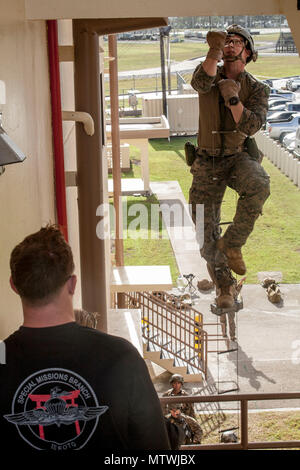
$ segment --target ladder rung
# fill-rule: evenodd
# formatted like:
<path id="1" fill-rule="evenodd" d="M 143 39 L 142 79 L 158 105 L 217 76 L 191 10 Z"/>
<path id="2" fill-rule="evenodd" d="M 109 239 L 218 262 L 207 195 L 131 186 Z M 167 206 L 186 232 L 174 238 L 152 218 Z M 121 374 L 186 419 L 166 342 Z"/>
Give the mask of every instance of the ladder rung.
<path id="1" fill-rule="evenodd" d="M 222 351 L 220 351 L 219 350 L 218 355 L 232 352 L 238 351 L 238 348 L 233 348 L 235 349 L 230 349 Z"/>
<path id="2" fill-rule="evenodd" d="M 220 433 L 231 431 L 237 430 L 240 428 L 238 427 L 234 427 L 230 428 L 217 431 Z"/>
<path id="3" fill-rule="evenodd" d="M 218 393 L 219 395 L 235 391 L 238 391 L 239 389 L 239 387 L 235 387 L 237 388 L 234 388 L 222 391 L 218 391 Z"/>

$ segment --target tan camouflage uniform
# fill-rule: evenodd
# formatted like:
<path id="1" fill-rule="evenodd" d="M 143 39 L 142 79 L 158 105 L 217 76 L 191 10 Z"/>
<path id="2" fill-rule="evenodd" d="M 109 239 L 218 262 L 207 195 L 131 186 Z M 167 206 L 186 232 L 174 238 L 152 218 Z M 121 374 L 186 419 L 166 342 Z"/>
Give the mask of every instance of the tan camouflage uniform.
<path id="1" fill-rule="evenodd" d="M 181 413 L 180 417 L 174 418 L 170 413 L 165 417 L 171 422 L 182 428 L 185 434 L 185 438 L 181 445 L 188 444 L 201 444 L 201 440 L 203 435 L 203 432 L 197 420 L 185 414 Z"/>
<path id="2" fill-rule="evenodd" d="M 196 419 L 196 417 L 193 404 L 191 403 L 182 403 L 180 407 L 182 412 L 186 415 L 190 416 L 195 419 Z M 181 389 L 179 393 L 175 394 L 173 389 L 174 388 L 170 389 L 162 395 L 163 397 L 178 396 L 185 396 L 189 395 L 185 390 Z M 168 405 L 167 404 L 163 406 L 163 414 L 166 415 L 169 411 Z"/>
<path id="3" fill-rule="evenodd" d="M 241 86 L 239 97 L 244 106 L 243 114 L 238 124 L 235 123 L 229 108 L 222 104 L 223 99 L 219 93 L 217 83 L 225 77 L 223 67 L 218 66 L 216 77 L 209 77 L 200 64 L 195 70 L 192 78 L 191 85 L 199 94 L 199 125 L 197 157 L 191 168 L 193 179 L 190 191 L 190 203 L 192 207 L 192 218 L 196 222 L 196 204 L 204 204 L 204 236 L 203 245 L 200 251 L 202 256 L 213 266 L 227 266 L 226 258 L 216 248 L 216 241 L 221 237 L 221 231 L 219 225 L 222 200 L 227 186 L 235 190 L 239 195 L 235 216 L 224 234 L 224 238 L 228 247 L 235 248 L 243 246 L 254 227 L 255 222 L 262 210 L 263 205 L 269 194 L 269 178 L 259 162 L 244 151 L 244 142 L 247 136 L 252 136 L 259 130 L 265 121 L 268 107 L 269 88 L 244 70 L 237 79 Z M 220 129 L 227 131 L 223 135 L 223 147 Z M 220 109 L 222 109 L 223 117 L 221 120 Z"/>

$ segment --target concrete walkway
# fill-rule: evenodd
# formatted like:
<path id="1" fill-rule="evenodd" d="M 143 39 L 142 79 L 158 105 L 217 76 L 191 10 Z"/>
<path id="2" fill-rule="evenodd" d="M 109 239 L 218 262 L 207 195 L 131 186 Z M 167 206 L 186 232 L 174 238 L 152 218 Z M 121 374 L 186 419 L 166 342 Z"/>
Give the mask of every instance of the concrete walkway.
<path id="1" fill-rule="evenodd" d="M 231 388 L 233 383 L 237 382 L 241 393 L 271 393 L 300 391 L 300 285 L 280 284 L 280 288 L 283 295 L 282 305 L 272 304 L 267 297 L 266 291 L 259 283 L 246 285 L 242 289 L 244 308 L 237 313 L 238 351 L 220 355 L 211 352 L 208 357 L 209 379 L 215 382 L 220 382 L 220 389 Z M 182 274 L 195 273 L 194 286 L 199 279 L 208 278 L 205 261 L 201 258 L 192 222 L 189 216 L 188 206 L 177 181 L 151 183 L 151 189 L 164 207 L 163 216 L 179 269 Z M 210 306 L 214 299 L 214 291 L 203 293 L 198 292 L 199 296 L 194 306 L 203 314 L 205 323 L 217 323 L 219 318 L 211 313 Z M 300 401 L 282 401 L 253 403 L 248 406 L 251 408 L 300 407 Z M 154 381 L 158 394 L 168 388 L 169 374 L 165 373 Z M 181 216 L 173 217 L 168 212 L 167 207 L 176 209 L 182 208 Z M 218 326 L 207 326 L 208 333 L 216 333 Z M 222 339 L 219 343 L 219 350 L 227 349 Z M 186 388 L 194 387 L 198 384 L 188 384 Z M 210 345 L 208 349 L 217 349 Z"/>

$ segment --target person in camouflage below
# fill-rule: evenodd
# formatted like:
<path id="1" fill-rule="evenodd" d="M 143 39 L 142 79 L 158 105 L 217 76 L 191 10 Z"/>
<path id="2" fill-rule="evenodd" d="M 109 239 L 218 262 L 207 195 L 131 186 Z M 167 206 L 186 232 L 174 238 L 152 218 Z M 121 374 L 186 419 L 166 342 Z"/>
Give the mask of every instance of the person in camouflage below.
<path id="1" fill-rule="evenodd" d="M 177 426 L 181 430 L 180 437 L 181 441 L 179 444 L 181 445 L 196 444 L 201 444 L 203 433 L 202 429 L 197 420 L 189 416 L 182 413 L 180 404 L 170 404 L 170 414 L 166 415 L 166 419 Z"/>
<path id="2" fill-rule="evenodd" d="M 184 379 L 182 375 L 178 374 L 173 374 L 170 379 L 170 383 L 172 388 L 163 393 L 162 397 L 181 396 L 188 396 L 189 394 L 183 389 Z M 181 403 L 181 410 L 184 414 L 193 417 L 191 418 L 196 418 L 194 407 L 193 403 Z M 169 408 L 167 404 L 162 407 L 164 416 L 169 412 Z"/>
<path id="3" fill-rule="evenodd" d="M 246 271 L 241 249 L 252 231 L 256 220 L 261 213 L 263 205 L 270 193 L 269 177 L 262 167 L 256 153 L 248 149 L 255 144 L 251 138 L 265 123 L 268 106 L 269 87 L 256 79 L 244 69 L 246 64 L 257 58 L 252 37 L 246 29 L 238 25 L 231 25 L 226 32 L 211 31 L 206 35 L 209 48 L 205 61 L 196 67 L 190 84 L 199 93 L 199 128 L 195 158 L 191 168 L 193 179 L 190 191 L 189 201 L 192 208 L 192 218 L 196 225 L 196 204 L 204 204 L 204 239 L 200 252 L 207 262 L 208 271 L 216 287 L 216 305 L 221 308 L 233 308 L 236 295 L 236 282 L 232 275 L 231 270 L 240 275 L 244 275 Z M 227 185 L 239 194 L 235 216 L 222 237 L 219 223 L 221 206 Z M 217 64 L 223 58 L 223 66 Z"/>

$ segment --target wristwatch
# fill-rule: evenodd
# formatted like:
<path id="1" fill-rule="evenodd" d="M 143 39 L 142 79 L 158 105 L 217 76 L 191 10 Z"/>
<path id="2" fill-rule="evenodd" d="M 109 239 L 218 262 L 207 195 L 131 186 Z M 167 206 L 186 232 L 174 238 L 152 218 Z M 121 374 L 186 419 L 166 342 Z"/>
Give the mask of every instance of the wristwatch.
<path id="1" fill-rule="evenodd" d="M 231 97 L 229 100 L 229 104 L 232 106 L 237 105 L 240 101 L 239 97 L 235 96 Z"/>

